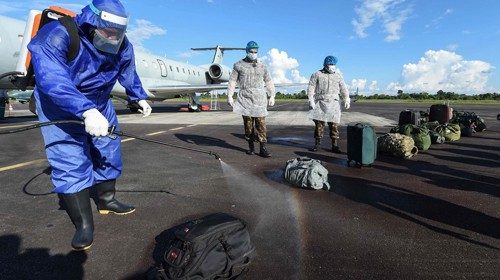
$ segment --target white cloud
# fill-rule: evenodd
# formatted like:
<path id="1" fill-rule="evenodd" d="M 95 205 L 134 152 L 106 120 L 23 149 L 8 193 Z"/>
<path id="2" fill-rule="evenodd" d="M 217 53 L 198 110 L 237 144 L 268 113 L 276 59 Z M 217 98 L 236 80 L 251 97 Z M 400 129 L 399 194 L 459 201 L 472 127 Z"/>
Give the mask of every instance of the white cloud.
<path id="1" fill-rule="evenodd" d="M 348 85 L 351 94 L 355 94 L 357 90 L 360 94 L 372 93 L 378 91 L 379 91 L 378 85 L 378 81 L 371 81 L 368 85 L 368 80 L 366 79 L 352 79 L 351 83 L 352 84 Z"/>
<path id="2" fill-rule="evenodd" d="M 212 0 L 207 0 L 207 3 L 214 3 L 214 1 Z"/>
<path id="3" fill-rule="evenodd" d="M 464 30 L 463 29 L 462 34 L 467 35 L 469 35 L 473 33 L 469 30 Z"/>
<path id="4" fill-rule="evenodd" d="M 458 49 L 459 45 L 457 44 L 451 44 L 447 46 L 447 49 L 451 51 L 456 51 Z"/>
<path id="5" fill-rule="evenodd" d="M 368 89 L 371 92 L 379 91 L 378 82 L 376 81 L 372 81 L 369 86 Z"/>
<path id="6" fill-rule="evenodd" d="M 260 59 L 265 63 L 268 64 L 271 75 L 275 83 L 306 83 L 309 81 L 305 77 L 301 76 L 298 69 L 299 65 L 297 59 L 288 56 L 288 55 L 285 51 L 281 51 L 273 47 L 266 55 Z"/>
<path id="7" fill-rule="evenodd" d="M 127 32 L 127 36 L 133 44 L 135 49 L 137 50 L 146 51 L 143 45 L 143 41 L 144 41 L 154 36 L 162 35 L 166 34 L 166 30 L 146 20 L 142 19 L 135 20 L 135 25 L 131 25 Z"/>
<path id="8" fill-rule="evenodd" d="M 425 91 L 432 93 L 439 91 L 437 90 L 451 91 L 459 93 L 480 92 L 486 89 L 486 85 L 488 81 L 490 72 L 494 67 L 490 64 L 486 62 L 478 60 L 464 60 L 464 58 L 456 53 L 444 50 L 428 50 L 425 54 L 417 63 L 410 63 L 403 65 L 402 76 L 402 83 L 393 82 L 388 85 L 387 90 L 396 90 L 401 89 L 414 92 Z"/>
<path id="9" fill-rule="evenodd" d="M 355 91 L 357 89 L 361 91 L 363 91 L 365 88 L 367 81 L 366 79 L 353 79 L 351 82 L 350 89 L 351 91 Z"/>
<path id="10" fill-rule="evenodd" d="M 431 22 L 431 23 L 425 25 L 426 28 L 429 28 L 433 26 L 437 26 L 439 22 L 443 20 L 446 16 L 453 13 L 453 10 L 451 9 L 446 9 L 444 13 L 438 17 L 433 19 Z"/>
<path id="11" fill-rule="evenodd" d="M 356 34 L 359 38 L 363 38 L 367 37 L 366 29 L 373 25 L 376 20 L 381 20 L 383 24 L 384 30 L 387 35 L 385 41 L 390 42 L 395 41 L 400 39 L 400 34 L 402 26 L 407 19 L 412 10 L 409 5 L 402 5 L 406 0 L 363 0 L 361 6 L 357 6 L 355 9 L 356 14 L 358 15 L 358 19 L 353 19 L 351 22 L 354 27 Z"/>

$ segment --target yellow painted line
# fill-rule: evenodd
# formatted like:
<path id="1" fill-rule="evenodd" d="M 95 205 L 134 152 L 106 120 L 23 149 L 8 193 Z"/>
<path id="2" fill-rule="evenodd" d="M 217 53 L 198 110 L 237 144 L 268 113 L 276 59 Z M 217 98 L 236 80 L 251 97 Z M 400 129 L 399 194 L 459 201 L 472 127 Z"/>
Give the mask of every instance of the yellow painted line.
<path id="1" fill-rule="evenodd" d="M 186 127 L 179 127 L 170 129 L 168 130 L 172 131 L 179 130 L 184 128 Z"/>
<path id="2" fill-rule="evenodd" d="M 146 136 L 152 136 L 162 134 L 166 132 L 167 131 L 159 131 L 157 132 L 146 134 Z"/>
<path id="3" fill-rule="evenodd" d="M 186 126 L 188 127 L 193 127 L 198 125 L 196 124 L 192 124 L 190 125 Z"/>
<path id="4" fill-rule="evenodd" d="M 40 163 L 45 162 L 46 162 L 46 159 L 37 159 L 39 160 L 35 160 L 27 162 L 17 164 L 9 166 L 3 167 L 0 168 L 0 172 L 6 171 L 14 169 L 23 167 Z"/>
<path id="5" fill-rule="evenodd" d="M 128 142 L 128 141 L 137 140 L 134 138 L 129 138 L 121 140 L 121 143 Z"/>

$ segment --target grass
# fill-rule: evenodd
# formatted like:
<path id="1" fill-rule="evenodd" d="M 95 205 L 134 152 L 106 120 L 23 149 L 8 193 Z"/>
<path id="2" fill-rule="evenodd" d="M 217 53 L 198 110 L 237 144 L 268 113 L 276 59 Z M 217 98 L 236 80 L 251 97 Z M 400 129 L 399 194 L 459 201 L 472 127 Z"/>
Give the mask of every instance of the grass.
<path id="1" fill-rule="evenodd" d="M 405 99 L 407 100 L 399 99 L 401 100 L 393 99 L 373 99 L 369 100 L 365 99 L 360 99 L 355 102 L 360 103 L 370 103 L 393 104 L 443 104 L 446 100 L 437 100 L 431 99 L 423 100 L 419 100 Z M 449 100 L 450 105 L 456 104 L 473 105 L 500 105 L 500 100 Z M 281 103 L 286 102 L 297 102 L 308 103 L 307 99 L 286 99 L 280 98 L 275 101 Z M 165 100 L 164 102 L 189 102 L 189 98 L 186 97 L 182 98 L 177 98 Z M 199 99 L 201 102 L 206 103 L 210 102 L 210 97 L 203 97 Z M 218 101 L 221 102 L 226 102 L 227 100 L 226 96 L 219 96 Z"/>
<path id="2" fill-rule="evenodd" d="M 423 100 L 397 100 L 389 99 L 391 100 L 375 99 L 370 100 L 362 99 L 355 102 L 362 103 L 375 103 L 406 104 L 442 104 L 448 102 L 444 100 L 435 100 L 431 99 Z M 451 105 L 455 104 L 476 105 L 493 105 L 497 104 L 500 105 L 500 100 L 450 100 L 449 103 Z"/>

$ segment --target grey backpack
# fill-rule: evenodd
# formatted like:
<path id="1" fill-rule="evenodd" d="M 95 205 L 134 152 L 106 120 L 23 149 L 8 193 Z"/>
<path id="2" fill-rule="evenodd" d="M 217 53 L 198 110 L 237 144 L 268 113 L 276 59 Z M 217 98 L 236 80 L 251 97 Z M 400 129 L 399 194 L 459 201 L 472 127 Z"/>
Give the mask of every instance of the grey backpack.
<path id="1" fill-rule="evenodd" d="M 328 171 L 323 165 L 321 161 L 312 159 L 307 157 L 299 157 L 294 159 L 288 160 L 286 164 L 284 175 L 285 180 L 293 185 L 298 187 L 317 190 L 322 189 L 330 190 L 330 186 L 328 182 Z"/>

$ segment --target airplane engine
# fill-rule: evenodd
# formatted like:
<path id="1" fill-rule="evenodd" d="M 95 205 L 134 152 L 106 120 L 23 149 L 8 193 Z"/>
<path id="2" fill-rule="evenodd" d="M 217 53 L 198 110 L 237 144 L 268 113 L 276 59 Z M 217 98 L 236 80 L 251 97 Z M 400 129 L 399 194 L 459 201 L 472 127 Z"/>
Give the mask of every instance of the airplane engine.
<path id="1" fill-rule="evenodd" d="M 230 69 L 226 66 L 215 63 L 209 66 L 208 70 L 208 74 L 213 84 L 223 83 L 224 82 L 228 82 L 230 74 Z"/>

